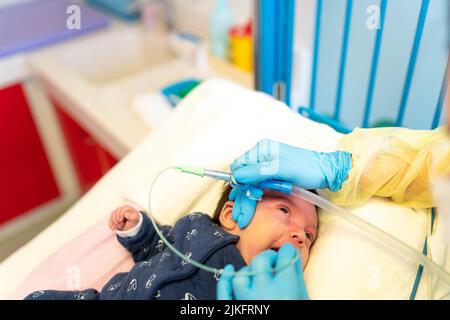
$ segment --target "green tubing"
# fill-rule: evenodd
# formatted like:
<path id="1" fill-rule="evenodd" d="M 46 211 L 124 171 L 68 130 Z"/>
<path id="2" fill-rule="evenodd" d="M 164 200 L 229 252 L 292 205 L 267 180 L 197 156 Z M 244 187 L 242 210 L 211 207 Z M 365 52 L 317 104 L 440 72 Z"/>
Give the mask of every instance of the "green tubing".
<path id="1" fill-rule="evenodd" d="M 184 166 L 178 166 L 174 168 L 184 173 L 187 173 L 202 177 L 204 176 L 204 171 L 205 169 L 200 167 Z"/>

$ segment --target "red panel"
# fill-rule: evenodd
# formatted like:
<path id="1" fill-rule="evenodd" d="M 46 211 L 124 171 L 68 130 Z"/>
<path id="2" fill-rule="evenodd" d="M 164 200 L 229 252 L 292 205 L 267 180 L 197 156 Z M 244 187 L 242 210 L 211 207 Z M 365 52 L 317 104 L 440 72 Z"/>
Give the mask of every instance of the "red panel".
<path id="1" fill-rule="evenodd" d="M 63 110 L 58 103 L 54 101 L 58 117 L 60 121 L 61 125 L 77 174 L 82 191 L 85 192 L 91 187 L 108 171 L 117 163 L 117 160 L 106 150 L 95 141 L 90 134 L 86 131 L 66 113 Z"/>
<path id="2" fill-rule="evenodd" d="M 59 197 L 60 193 L 31 114 L 26 98 L 20 84 L 0 90 L 0 193 L 1 197 L 0 206 L 0 224 L 46 202 Z"/>

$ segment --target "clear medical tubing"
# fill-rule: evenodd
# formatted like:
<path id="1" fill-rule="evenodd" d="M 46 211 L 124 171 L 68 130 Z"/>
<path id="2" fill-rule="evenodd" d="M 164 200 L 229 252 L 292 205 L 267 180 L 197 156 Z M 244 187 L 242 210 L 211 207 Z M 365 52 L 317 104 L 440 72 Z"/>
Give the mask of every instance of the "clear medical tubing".
<path id="1" fill-rule="evenodd" d="M 292 195 L 316 205 L 321 208 L 337 215 L 346 221 L 360 228 L 386 244 L 412 259 L 417 263 L 426 267 L 450 287 L 450 275 L 447 271 L 419 252 L 402 241 L 360 218 L 344 209 L 313 193 L 293 185 L 291 195 Z M 193 265 L 203 270 L 213 273 L 222 273 L 222 269 L 213 268 L 193 260 L 175 248 L 164 236 L 158 227 L 153 217 L 153 212 L 151 202 L 152 191 L 157 180 L 166 172 L 170 170 L 174 170 L 179 171 L 183 168 L 189 167 L 168 167 L 157 175 L 152 184 L 149 191 L 149 217 L 158 235 L 169 249 L 181 258 L 184 259 Z M 200 176 L 207 176 L 204 169 L 200 170 L 194 170 L 180 171 Z M 290 265 L 295 263 L 300 256 L 298 254 L 291 262 L 277 269 L 271 271 L 277 272 Z M 242 274 L 244 276 L 255 275 L 255 272 Z M 221 180 L 228 180 L 228 174 L 226 179 L 222 179 L 222 177 L 213 177 Z"/>
<path id="2" fill-rule="evenodd" d="M 175 170 L 180 171 L 180 167 L 173 166 L 175 167 L 169 167 L 160 172 L 154 179 L 149 191 L 148 203 L 149 210 L 148 215 L 156 232 L 161 239 L 168 248 L 179 257 L 184 260 L 197 267 L 205 271 L 216 274 L 221 274 L 223 271 L 223 269 L 219 269 L 208 266 L 201 263 L 192 259 L 187 255 L 181 252 L 168 241 L 159 228 L 156 222 L 153 217 L 152 202 L 152 193 L 157 180 L 166 172 L 170 170 Z M 271 272 L 277 273 L 289 266 L 295 263 L 300 258 L 300 254 L 298 251 L 296 255 L 290 262 L 283 265 L 278 268 L 273 268 Z M 200 176 L 204 176 L 204 170 L 199 171 L 193 170 L 190 172 L 185 172 L 192 174 Z M 240 273 L 239 276 L 249 276 L 259 274 L 256 272 L 248 272 L 244 273 Z M 239 270 L 236 270 L 235 276 Z M 214 172 L 210 171 L 206 170 L 209 172 Z"/>
<path id="3" fill-rule="evenodd" d="M 344 209 L 313 193 L 295 186 L 294 186 L 291 194 L 299 198 L 309 202 L 327 211 L 337 215 L 346 221 L 360 228 L 386 244 L 412 259 L 430 270 L 450 287 L 450 275 L 447 271 L 419 252 L 402 241 L 371 224 Z"/>

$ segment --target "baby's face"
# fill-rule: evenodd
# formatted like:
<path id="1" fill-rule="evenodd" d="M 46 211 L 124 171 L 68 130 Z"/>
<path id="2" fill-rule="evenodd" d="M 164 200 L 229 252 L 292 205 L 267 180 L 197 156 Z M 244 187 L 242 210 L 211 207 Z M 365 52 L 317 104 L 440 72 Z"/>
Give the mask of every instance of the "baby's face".
<path id="1" fill-rule="evenodd" d="M 317 226 L 318 222 L 317 213 L 315 206 L 294 196 L 288 195 L 273 191 L 265 190 L 264 195 L 262 200 L 258 202 L 254 217 L 248 227 L 242 230 L 237 230 L 240 237 L 237 247 L 248 265 L 256 255 L 268 249 L 277 250 L 286 243 L 289 242 L 300 251 L 303 269 L 306 265 L 309 255 L 309 250 L 317 235 Z"/>

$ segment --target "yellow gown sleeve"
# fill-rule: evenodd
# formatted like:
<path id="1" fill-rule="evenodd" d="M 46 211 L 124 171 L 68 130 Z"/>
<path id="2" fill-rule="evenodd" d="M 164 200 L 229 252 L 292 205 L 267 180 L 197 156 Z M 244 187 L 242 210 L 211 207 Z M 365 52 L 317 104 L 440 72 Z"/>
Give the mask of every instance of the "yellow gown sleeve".
<path id="1" fill-rule="evenodd" d="M 372 196 L 389 197 L 396 203 L 414 208 L 430 208 L 436 206 L 432 193 L 432 182 L 435 177 L 450 174 L 450 146 L 446 127 L 442 127 L 434 130 L 413 130 L 402 128 L 357 129 L 339 140 L 338 149 L 352 153 L 352 168 L 341 190 L 335 193 L 327 192 L 331 200 L 337 204 L 350 206 L 362 204 Z"/>

